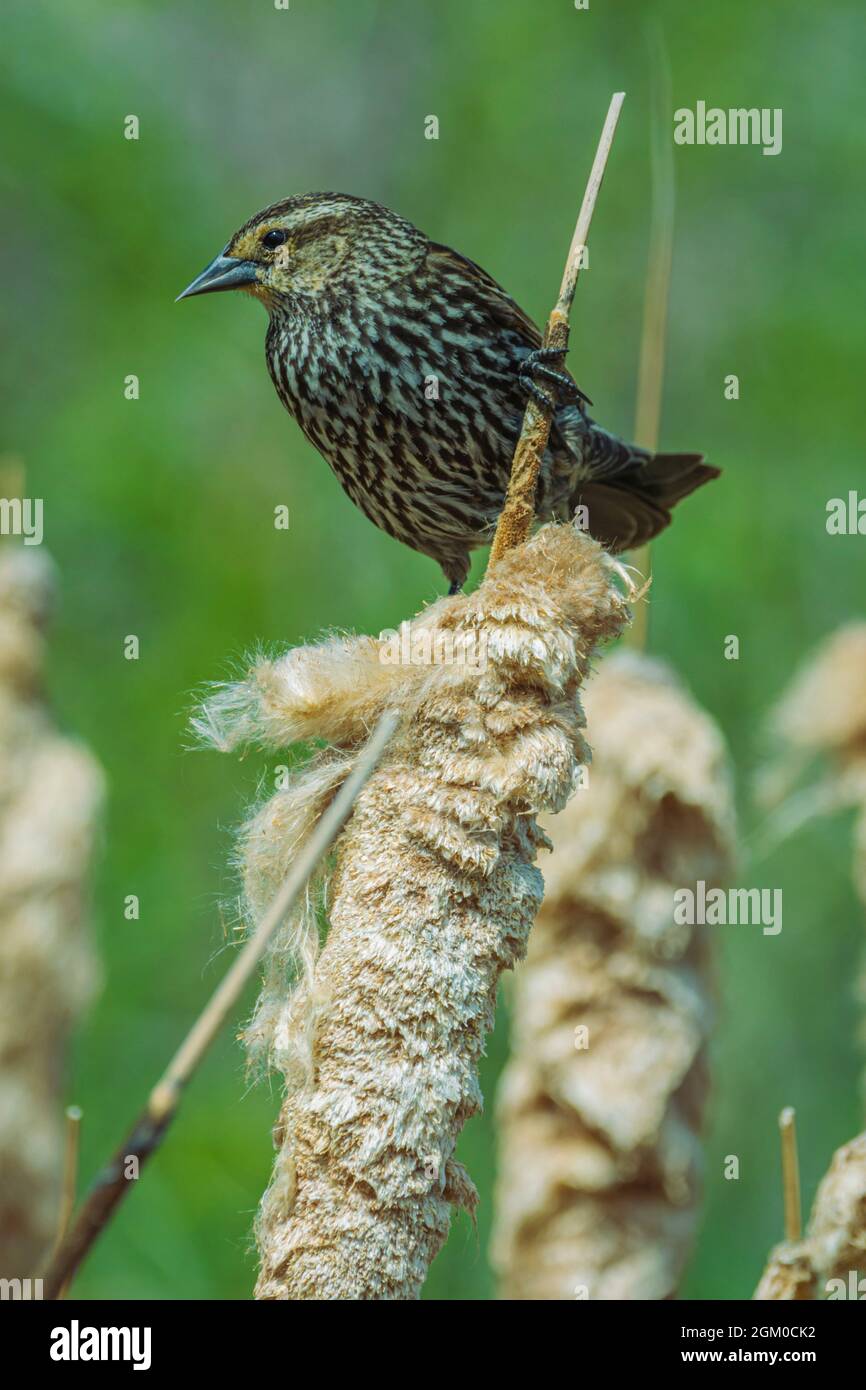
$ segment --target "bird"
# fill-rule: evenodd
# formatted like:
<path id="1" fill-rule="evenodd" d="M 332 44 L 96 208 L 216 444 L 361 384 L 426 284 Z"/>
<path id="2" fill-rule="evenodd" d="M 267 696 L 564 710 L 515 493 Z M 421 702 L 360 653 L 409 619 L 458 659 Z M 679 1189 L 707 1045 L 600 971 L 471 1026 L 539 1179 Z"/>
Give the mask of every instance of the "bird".
<path id="1" fill-rule="evenodd" d="M 600 426 L 587 414 L 591 402 L 564 366 L 564 352 L 544 347 L 538 326 L 483 267 L 449 246 L 432 240 L 408 220 L 381 204 L 351 194 L 324 192 L 290 196 L 255 213 L 229 240 L 221 251 L 177 298 L 239 289 L 260 301 L 269 315 L 265 344 L 268 370 L 281 402 L 334 472 L 347 495 L 378 528 L 439 563 L 453 594 L 460 591 L 469 572 L 471 551 L 490 542 L 503 504 L 528 396 L 554 409 L 550 438 L 537 482 L 537 520 L 576 520 L 613 554 L 641 546 L 669 525 L 672 506 L 720 473 L 697 453 L 655 453 L 623 441 Z"/>

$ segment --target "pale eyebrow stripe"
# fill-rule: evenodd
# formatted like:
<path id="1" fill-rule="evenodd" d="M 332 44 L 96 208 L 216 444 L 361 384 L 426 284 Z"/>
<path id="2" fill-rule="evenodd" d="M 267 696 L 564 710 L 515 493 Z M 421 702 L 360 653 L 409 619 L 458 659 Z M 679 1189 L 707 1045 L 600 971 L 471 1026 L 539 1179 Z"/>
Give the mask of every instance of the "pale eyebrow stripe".
<path id="1" fill-rule="evenodd" d="M 343 225 L 354 218 L 354 212 L 350 208 L 334 204 L 332 208 L 324 209 L 314 218 L 302 220 L 288 229 L 294 234 L 300 232 L 313 232 L 324 226 L 333 226 L 336 231 Z"/>

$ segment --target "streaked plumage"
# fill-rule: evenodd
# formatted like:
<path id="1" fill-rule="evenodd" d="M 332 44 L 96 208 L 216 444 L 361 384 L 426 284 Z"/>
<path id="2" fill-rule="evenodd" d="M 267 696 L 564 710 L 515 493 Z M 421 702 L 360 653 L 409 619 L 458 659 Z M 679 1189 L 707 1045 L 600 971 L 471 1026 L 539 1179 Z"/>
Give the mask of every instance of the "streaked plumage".
<path id="1" fill-rule="evenodd" d="M 428 238 L 410 223 L 379 204 L 346 195 L 327 193 L 290 198 L 254 215 L 183 295 L 242 287 L 264 302 L 270 317 L 266 341 L 267 365 L 280 399 L 330 465 L 349 496 L 376 525 L 413 548 L 436 559 L 455 588 L 466 578 L 470 550 L 489 541 L 502 504 L 528 393 L 526 362 L 542 343 L 538 329 L 502 287 L 474 262 Z M 586 398 L 555 363 L 542 363 L 536 386 L 556 392 L 559 402 L 538 489 L 537 515 L 569 519 L 579 504 L 587 506 L 591 533 L 615 551 L 641 544 L 669 524 L 671 506 L 717 473 L 696 455 L 651 455 L 610 435 L 586 415 Z"/>

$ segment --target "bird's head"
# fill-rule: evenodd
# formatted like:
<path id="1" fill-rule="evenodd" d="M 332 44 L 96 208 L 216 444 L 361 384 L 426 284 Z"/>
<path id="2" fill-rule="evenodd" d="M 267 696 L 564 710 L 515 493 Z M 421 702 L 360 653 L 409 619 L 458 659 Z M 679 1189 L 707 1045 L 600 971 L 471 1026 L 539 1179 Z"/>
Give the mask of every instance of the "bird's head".
<path id="1" fill-rule="evenodd" d="M 261 300 L 269 311 L 325 296 L 348 298 L 375 292 L 410 271 L 424 255 L 427 239 L 410 223 L 379 204 L 344 194 L 323 193 L 297 196 L 274 204 L 255 215 L 233 235 L 223 250 L 177 298 L 239 288 Z"/>

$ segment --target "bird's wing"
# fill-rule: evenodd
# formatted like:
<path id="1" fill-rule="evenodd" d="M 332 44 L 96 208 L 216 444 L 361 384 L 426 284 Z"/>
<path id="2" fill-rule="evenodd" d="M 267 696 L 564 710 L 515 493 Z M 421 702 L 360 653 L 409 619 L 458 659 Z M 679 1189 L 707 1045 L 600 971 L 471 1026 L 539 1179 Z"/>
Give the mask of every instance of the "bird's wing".
<path id="1" fill-rule="evenodd" d="M 531 349 L 541 345 L 541 333 L 533 321 L 516 303 L 504 288 L 478 264 L 447 246 L 431 242 L 427 256 L 427 267 L 434 276 L 442 275 L 466 283 L 468 293 L 474 294 L 484 305 L 497 323 L 516 334 Z"/>
<path id="2" fill-rule="evenodd" d="M 431 241 L 426 260 L 427 269 L 436 277 L 441 276 L 461 281 L 467 286 L 467 290 L 483 303 L 493 321 L 503 329 L 512 332 L 530 351 L 542 345 L 542 336 L 537 326 L 500 284 L 480 266 L 469 258 L 447 246 Z M 589 397 L 579 388 L 565 365 L 557 363 L 557 369 L 569 377 L 584 402 L 591 404 Z"/>

